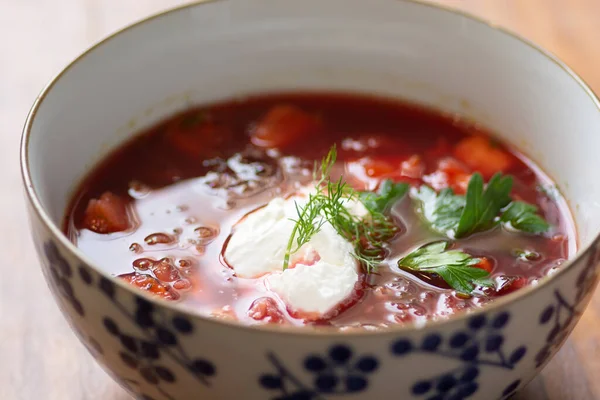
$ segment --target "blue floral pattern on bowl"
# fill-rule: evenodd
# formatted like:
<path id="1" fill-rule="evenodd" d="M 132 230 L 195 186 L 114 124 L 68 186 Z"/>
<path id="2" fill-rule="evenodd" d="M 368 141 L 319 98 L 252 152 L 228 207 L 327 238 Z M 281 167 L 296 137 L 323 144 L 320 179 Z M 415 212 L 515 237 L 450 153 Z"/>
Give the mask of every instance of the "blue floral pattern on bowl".
<path id="1" fill-rule="evenodd" d="M 429 377 L 415 382 L 410 391 L 415 398 L 423 397 L 429 400 L 456 400 L 468 398 L 479 390 L 478 378 L 483 368 L 513 369 L 523 358 L 527 352 L 527 348 L 523 345 L 509 351 L 505 347 L 505 338 L 502 330 L 506 328 L 510 320 L 510 313 L 502 312 L 489 319 L 484 314 L 469 319 L 466 328 L 447 337 L 434 333 L 425 337 L 421 343 L 414 343 L 407 339 L 399 339 L 392 344 L 391 351 L 395 356 L 403 357 L 413 353 L 423 353 L 435 355 L 439 357 L 458 361 L 460 365 L 441 374 Z M 507 397 L 513 394 L 520 385 L 520 381 L 516 380 L 509 384 L 503 391 L 503 397 Z"/>
<path id="2" fill-rule="evenodd" d="M 73 275 L 73 270 L 65 258 L 60 253 L 55 243 L 51 241 L 49 241 L 44 244 L 43 249 L 44 254 L 48 263 L 49 274 L 53 288 L 58 291 L 59 295 L 68 303 L 79 316 L 83 317 L 85 313 L 84 309 L 81 303 L 75 295 L 73 287 L 70 281 Z"/>
<path id="3" fill-rule="evenodd" d="M 275 369 L 275 373 L 263 374 L 258 381 L 263 388 L 277 393 L 271 400 L 310 400 L 323 399 L 323 395 L 336 395 L 357 393 L 365 391 L 368 387 L 368 376 L 377 370 L 379 363 L 373 355 L 363 355 L 356 357 L 350 347 L 345 345 L 333 345 L 325 356 L 314 354 L 307 356 L 304 361 L 304 369 L 314 375 L 309 383 L 303 382 L 286 368 L 278 357 L 271 352 L 266 356 Z"/>
<path id="4" fill-rule="evenodd" d="M 578 272 L 571 292 L 564 287 L 553 290 L 551 301 L 540 310 L 537 323 L 547 331 L 546 343 L 530 352 L 527 345 L 507 346 L 512 317 L 508 311 L 476 315 L 464 321 L 462 329 L 431 331 L 417 340 L 411 336 L 398 337 L 376 352 L 364 352 L 349 342 L 335 342 L 303 356 L 299 365 L 290 365 L 287 357 L 274 350 L 267 350 L 265 360 L 269 369 L 261 369 L 254 382 L 269 400 L 324 400 L 337 397 L 370 398 L 374 377 L 386 369 L 405 366 L 403 359 L 422 356 L 435 357 L 449 367 L 441 372 L 425 374 L 406 386 L 396 387 L 394 391 L 406 399 L 425 400 L 457 400 L 483 396 L 482 376 L 503 371 L 512 371 L 526 359 L 539 369 L 555 353 L 571 331 L 586 305 L 598 278 L 597 264 L 600 258 L 600 251 L 594 246 L 584 267 Z M 84 264 L 74 268 L 61 253 L 55 243 L 49 240 L 40 249 L 45 258 L 49 282 L 63 310 L 70 318 L 82 321 L 96 318 L 110 341 L 97 342 L 93 333 L 74 324 L 74 328 L 90 352 L 97 358 L 113 355 L 130 373 L 120 374 L 117 379 L 142 400 L 179 400 L 175 387 L 182 377 L 174 369 L 175 365 L 206 389 L 219 379 L 217 364 L 219 360 L 199 357 L 186 346 L 186 339 L 201 335 L 194 321 L 182 314 L 171 312 L 131 292 L 132 302 L 124 302 L 117 286 L 110 280 L 101 276 Z M 77 291 L 96 291 L 113 306 L 103 316 L 85 312 L 88 305 L 78 297 Z M 508 399 L 522 386 L 522 379 L 510 380 L 496 399 Z"/>
<path id="5" fill-rule="evenodd" d="M 176 383 L 177 376 L 167 367 L 161 364 L 161 360 L 167 357 L 185 368 L 200 382 L 206 386 L 210 385 L 210 378 L 216 374 L 216 367 L 212 362 L 202 358 L 191 358 L 179 343 L 178 335 L 191 335 L 195 332 L 193 325 L 186 317 L 178 315 L 167 321 L 163 312 L 141 297 L 136 296 L 136 308 L 131 312 L 117 299 L 115 286 L 109 279 L 101 278 L 96 283 L 87 266 L 81 265 L 77 268 L 79 280 L 87 287 L 98 289 L 114 304 L 121 315 L 134 323 L 142 334 L 132 334 L 120 328 L 114 318 L 105 315 L 102 321 L 105 330 L 117 339 L 121 346 L 110 347 L 112 351 L 117 351 L 122 363 L 138 373 L 141 380 L 131 378 L 119 377 L 120 381 L 129 389 L 135 391 L 135 387 L 140 387 L 142 381 L 157 388 L 165 400 L 175 400 L 172 396 L 160 386 L 164 383 Z M 55 244 L 50 241 L 44 244 L 44 253 L 47 259 L 51 278 L 60 295 L 80 317 L 85 318 L 85 309 L 77 298 L 71 281 L 74 277 L 73 269 L 59 251 Z M 78 334 L 90 352 L 96 356 L 104 352 L 96 340 L 78 330 Z M 154 400 L 151 396 L 142 395 L 143 400 Z"/>
<path id="6" fill-rule="evenodd" d="M 600 251 L 599 246 L 594 246 L 590 255 L 588 264 L 582 270 L 577 277 L 575 284 L 575 295 L 573 300 L 569 301 L 566 293 L 562 293 L 559 289 L 554 290 L 553 295 L 554 301 L 545 307 L 539 315 L 539 324 L 551 327 L 545 339 L 545 344 L 537 353 L 535 359 L 536 367 L 539 368 L 543 367 L 549 359 L 558 349 L 567 338 L 585 309 L 587 305 L 587 300 L 594 290 L 598 279 L 599 271 L 597 267 L 600 257 Z"/>

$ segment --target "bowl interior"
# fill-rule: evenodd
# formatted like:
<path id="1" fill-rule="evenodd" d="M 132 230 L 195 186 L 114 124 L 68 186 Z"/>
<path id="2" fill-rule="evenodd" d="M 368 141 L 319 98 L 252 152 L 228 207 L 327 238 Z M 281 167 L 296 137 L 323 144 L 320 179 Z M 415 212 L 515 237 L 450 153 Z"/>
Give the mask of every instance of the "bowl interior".
<path id="1" fill-rule="evenodd" d="M 129 29 L 97 46 L 70 66 L 43 95 L 29 121 L 29 138 L 26 144 L 27 168 L 41 204 L 55 224 L 60 225 L 66 205 L 75 186 L 97 161 L 141 129 L 174 112 L 196 104 L 255 93 L 285 90 L 330 90 L 363 92 L 400 98 L 471 118 L 496 132 L 501 139 L 513 144 L 536 161 L 555 180 L 570 203 L 578 229 L 581 248 L 590 243 L 600 229 L 600 182 L 595 178 L 600 162 L 597 152 L 600 142 L 600 113 L 596 100 L 581 82 L 564 67 L 525 42 L 468 17 L 423 4 L 398 0 L 306 0 L 302 1 L 260 0 L 216 0 L 173 11 Z"/>

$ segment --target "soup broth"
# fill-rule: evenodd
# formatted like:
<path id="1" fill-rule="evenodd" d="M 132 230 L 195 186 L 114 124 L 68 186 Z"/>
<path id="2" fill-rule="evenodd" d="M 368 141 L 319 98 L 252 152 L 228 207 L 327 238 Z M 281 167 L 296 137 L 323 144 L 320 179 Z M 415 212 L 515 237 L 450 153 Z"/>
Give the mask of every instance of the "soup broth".
<path id="1" fill-rule="evenodd" d="M 577 248 L 570 211 L 551 180 L 529 158 L 500 142 L 475 123 L 396 101 L 359 95 L 327 93 L 287 93 L 258 96 L 206 106 L 177 115 L 140 134 L 103 160 L 78 188 L 65 217 L 64 233 L 105 271 L 167 301 L 178 302 L 200 314 L 252 324 L 330 325 L 339 329 L 383 329 L 388 326 L 446 318 L 458 312 L 479 307 L 553 273 Z"/>

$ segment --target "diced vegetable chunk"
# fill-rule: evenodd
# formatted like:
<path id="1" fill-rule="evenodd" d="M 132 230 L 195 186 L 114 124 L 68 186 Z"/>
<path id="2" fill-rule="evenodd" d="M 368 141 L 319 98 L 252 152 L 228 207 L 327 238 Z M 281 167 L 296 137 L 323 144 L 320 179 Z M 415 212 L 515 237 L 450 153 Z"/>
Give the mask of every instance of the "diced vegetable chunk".
<path id="1" fill-rule="evenodd" d="M 398 166 L 391 162 L 381 159 L 368 158 L 364 158 L 359 161 L 368 177 L 372 177 L 377 178 L 385 177 L 390 175 L 397 171 Z"/>
<path id="2" fill-rule="evenodd" d="M 185 279 L 179 279 L 173 283 L 173 288 L 179 290 L 189 290 L 191 287 L 192 289 L 192 284 L 189 280 Z"/>
<path id="3" fill-rule="evenodd" d="M 166 300 L 176 300 L 179 298 L 179 294 L 168 286 L 159 282 L 155 277 L 135 272 L 118 276 L 126 282 L 136 287 Z"/>
<path id="4" fill-rule="evenodd" d="M 193 157 L 212 158 L 220 155 L 231 141 L 233 136 L 231 130 L 226 127 L 209 120 L 199 118 L 196 120 L 183 119 L 174 121 L 167 129 L 166 138 L 169 143 L 177 150 L 188 156 Z"/>
<path id="5" fill-rule="evenodd" d="M 95 232 L 103 234 L 124 231 L 130 227 L 130 222 L 127 210 L 126 202 L 120 197 L 110 192 L 106 192 L 101 195 L 99 199 L 91 199 L 84 213 L 83 224 L 85 228 Z"/>
<path id="6" fill-rule="evenodd" d="M 253 319 L 267 323 L 279 323 L 283 322 L 284 318 L 283 314 L 278 307 L 274 299 L 267 297 L 263 297 L 254 301 L 250 307 L 248 311 L 248 316 Z"/>
<path id="7" fill-rule="evenodd" d="M 162 259 L 153 266 L 152 270 L 157 279 L 163 283 L 177 281 L 180 277 L 179 273 L 172 263 L 171 263 L 169 259 Z"/>
<path id="8" fill-rule="evenodd" d="M 401 163 L 401 175 L 411 178 L 419 179 L 422 177 L 425 170 L 425 165 L 420 155 L 414 154 L 410 158 L 406 160 Z"/>
<path id="9" fill-rule="evenodd" d="M 500 279 L 500 286 L 497 290 L 497 295 L 505 295 L 513 292 L 526 286 L 527 286 L 527 278 L 523 277 L 515 276 L 505 276 Z"/>
<path id="10" fill-rule="evenodd" d="M 493 271 L 493 265 L 491 261 L 487 258 L 485 257 L 481 257 L 479 263 L 474 265 L 474 267 L 482 269 L 490 273 Z"/>
<path id="11" fill-rule="evenodd" d="M 490 139 L 479 136 L 471 136 L 460 141 L 455 147 L 454 154 L 457 158 L 473 170 L 481 172 L 484 177 L 488 178 L 497 172 L 503 172 L 507 170 L 511 167 L 513 160 L 509 154 L 503 150 L 493 145 Z"/>
<path id="12" fill-rule="evenodd" d="M 424 181 L 433 188 L 438 191 L 447 188 L 451 188 L 457 194 L 461 195 L 465 193 L 470 179 L 472 175 L 467 167 L 453 157 L 446 157 L 439 160 L 437 170 L 430 174 L 424 177 Z"/>
<path id="13" fill-rule="evenodd" d="M 463 194 L 465 193 L 470 179 L 472 175 L 467 167 L 455 159 L 450 157 L 442 159 L 439 163 L 439 170 L 444 172 L 448 177 L 449 186 L 458 194 Z"/>
<path id="14" fill-rule="evenodd" d="M 462 174 L 469 174 L 470 172 L 468 168 L 463 164 L 454 158 L 450 157 L 445 157 L 440 160 L 438 164 L 438 170 L 442 171 L 451 176 Z"/>
<path id="15" fill-rule="evenodd" d="M 307 140 L 310 136 L 319 132 L 321 127 L 320 121 L 315 117 L 294 106 L 286 105 L 279 105 L 270 109 L 256 127 L 251 134 L 251 140 L 254 145 L 267 148 L 281 148 L 292 144 L 302 139 Z"/>

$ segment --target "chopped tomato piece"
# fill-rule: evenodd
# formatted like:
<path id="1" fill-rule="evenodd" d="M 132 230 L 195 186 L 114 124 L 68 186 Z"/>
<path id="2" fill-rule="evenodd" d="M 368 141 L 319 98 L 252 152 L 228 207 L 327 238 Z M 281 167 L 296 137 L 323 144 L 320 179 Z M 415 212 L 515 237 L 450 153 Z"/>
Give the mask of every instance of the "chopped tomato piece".
<path id="1" fill-rule="evenodd" d="M 419 155 L 412 155 L 409 159 L 402 162 L 401 165 L 401 175 L 412 178 L 419 179 L 423 176 L 425 169 L 425 165 L 422 159 Z"/>
<path id="2" fill-rule="evenodd" d="M 189 280 L 185 279 L 180 279 L 173 283 L 173 288 L 179 290 L 189 290 L 191 287 L 192 289 L 192 284 Z"/>
<path id="3" fill-rule="evenodd" d="M 173 121 L 167 128 L 166 139 L 177 150 L 191 157 L 212 158 L 220 155 L 222 151 L 232 141 L 233 137 L 232 131 L 228 128 L 206 119 L 199 117 L 193 120 L 188 116 Z"/>
<path id="4" fill-rule="evenodd" d="M 391 162 L 385 160 L 379 159 L 368 158 L 364 158 L 359 161 L 364 169 L 365 173 L 368 177 L 375 177 L 375 178 L 387 176 L 397 171 L 398 166 Z"/>
<path id="5" fill-rule="evenodd" d="M 253 319 L 267 323 L 279 323 L 283 322 L 284 318 L 283 313 L 281 312 L 274 299 L 267 297 L 263 297 L 254 301 L 250 307 L 248 311 L 248 316 Z"/>
<path id="6" fill-rule="evenodd" d="M 484 177 L 488 178 L 497 172 L 503 172 L 510 168 L 513 160 L 509 154 L 500 148 L 493 145 L 490 139 L 479 136 L 471 136 L 460 141 L 455 147 L 454 154 L 458 159 L 474 170 L 481 172 Z"/>
<path id="7" fill-rule="evenodd" d="M 462 163 L 452 157 L 445 157 L 440 159 L 438 165 L 438 169 L 448 174 L 448 175 L 467 174 L 471 171 Z"/>
<path id="8" fill-rule="evenodd" d="M 130 227 L 130 223 L 125 200 L 110 192 L 106 192 L 101 195 L 99 199 L 91 199 L 85 211 L 83 219 L 83 224 L 85 228 L 95 232 L 103 234 L 124 231 Z"/>
<path id="9" fill-rule="evenodd" d="M 472 174 L 466 166 L 457 160 L 451 157 L 446 157 L 439 160 L 437 170 L 423 178 L 425 182 L 432 186 L 436 190 L 441 190 L 449 187 L 453 189 L 456 194 L 463 194 L 465 193 Z"/>
<path id="10" fill-rule="evenodd" d="M 458 194 L 463 194 L 466 192 L 469 181 L 472 175 L 467 167 L 455 159 L 450 157 L 447 157 L 439 161 L 439 170 L 444 172 L 448 176 L 449 186 Z"/>
<path id="11" fill-rule="evenodd" d="M 471 178 L 472 174 L 458 174 L 454 176 L 453 181 L 451 185 L 452 188 L 456 194 L 465 194 L 467 190 L 468 184 Z"/>
<path id="12" fill-rule="evenodd" d="M 310 136 L 319 132 L 321 127 L 320 121 L 314 116 L 303 111 L 295 106 L 285 105 L 279 105 L 270 109 L 256 127 L 251 134 L 251 142 L 257 146 L 268 148 L 279 148 L 287 146 L 301 139 L 307 140 Z"/>
<path id="13" fill-rule="evenodd" d="M 173 282 L 179 279 L 180 277 L 179 273 L 172 263 L 169 259 L 162 259 L 152 267 L 152 271 L 158 280 L 164 283 L 169 282 Z"/>
<path id="14" fill-rule="evenodd" d="M 479 263 L 474 266 L 477 268 L 479 268 L 484 270 L 488 272 L 489 273 L 491 273 L 493 269 L 493 265 L 491 261 L 487 258 L 485 257 L 481 257 Z"/>
<path id="15" fill-rule="evenodd" d="M 411 184 L 418 184 L 425 170 L 425 166 L 420 156 L 414 155 L 407 159 L 403 156 L 383 157 L 363 157 L 357 160 L 348 162 L 347 167 L 349 173 L 361 183 L 365 184 L 367 188 L 373 188 L 377 182 L 386 179 L 390 179 L 396 182 L 405 182 Z M 358 190 L 366 189 L 350 179 L 349 183 Z"/>
<path id="16" fill-rule="evenodd" d="M 524 277 L 504 276 L 497 291 L 497 295 L 505 295 L 513 292 L 526 286 L 528 282 L 527 278 Z"/>
<path id="17" fill-rule="evenodd" d="M 142 290 L 167 300 L 177 300 L 179 297 L 178 293 L 168 286 L 163 284 L 153 277 L 145 274 L 135 272 L 118 276 L 128 283 Z"/>

